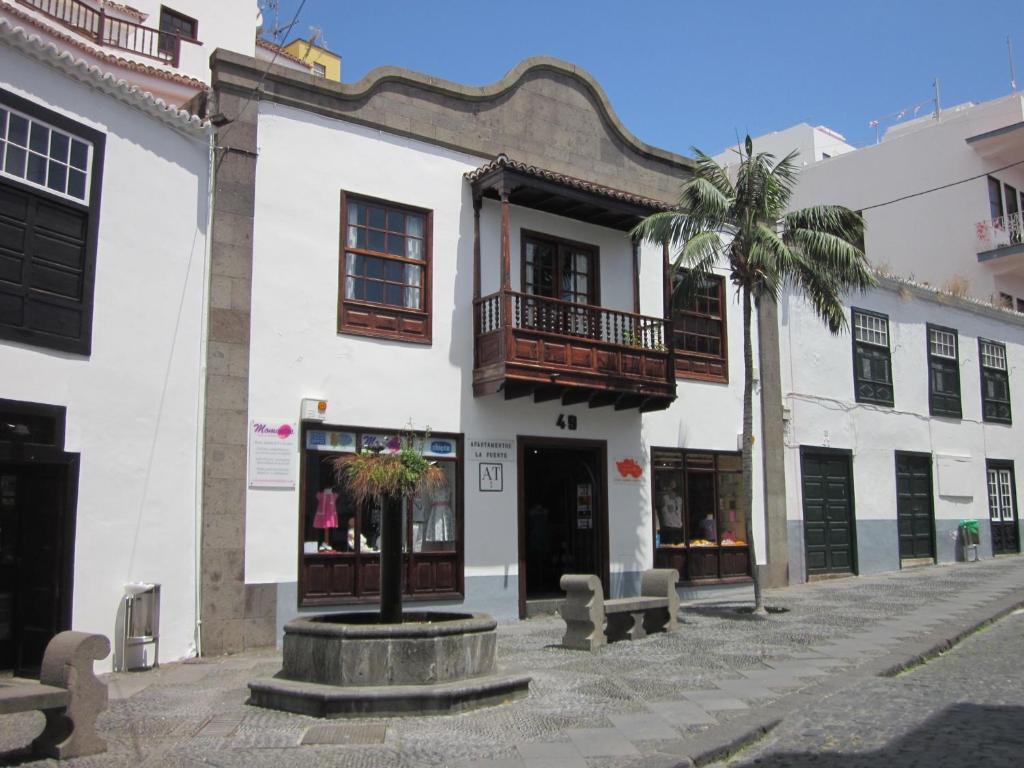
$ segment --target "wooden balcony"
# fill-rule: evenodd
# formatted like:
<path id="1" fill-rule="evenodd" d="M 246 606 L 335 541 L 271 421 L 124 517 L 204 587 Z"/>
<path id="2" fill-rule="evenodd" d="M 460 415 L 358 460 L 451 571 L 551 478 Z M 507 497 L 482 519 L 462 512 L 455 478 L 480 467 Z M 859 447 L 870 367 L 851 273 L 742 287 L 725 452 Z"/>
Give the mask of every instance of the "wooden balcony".
<path id="1" fill-rule="evenodd" d="M 613 406 L 618 410 L 637 408 L 643 412 L 665 409 L 675 398 L 675 375 L 668 344 L 671 337 L 664 319 L 505 290 L 474 300 L 475 353 L 474 358 L 474 395 L 481 396 L 503 391 L 506 399 L 531 396 L 538 402 L 560 399 L 565 405 L 588 402 L 590 407 Z"/>
<path id="2" fill-rule="evenodd" d="M 126 20 L 108 16 L 102 6 L 95 8 L 79 0 L 16 0 L 19 4 L 32 8 L 61 25 L 93 40 L 100 45 L 131 52 L 176 67 L 179 62 L 181 39 L 176 33 L 166 32 Z"/>

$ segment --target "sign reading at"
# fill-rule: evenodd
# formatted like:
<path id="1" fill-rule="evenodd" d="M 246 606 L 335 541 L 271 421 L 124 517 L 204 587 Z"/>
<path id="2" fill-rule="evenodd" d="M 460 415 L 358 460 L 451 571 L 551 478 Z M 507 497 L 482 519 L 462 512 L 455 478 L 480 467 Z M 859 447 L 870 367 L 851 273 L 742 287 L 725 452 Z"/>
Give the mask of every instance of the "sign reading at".
<path id="1" fill-rule="evenodd" d="M 511 439 L 469 439 L 468 444 L 468 457 L 470 461 L 516 463 L 516 452 L 515 441 Z"/>
<path id="2" fill-rule="evenodd" d="M 503 491 L 503 466 L 499 463 L 491 463 L 481 462 L 479 465 L 479 490 L 482 492 L 499 492 Z"/>
<path id="3" fill-rule="evenodd" d="M 250 425 L 248 455 L 249 459 L 249 488 L 281 488 L 294 489 L 298 451 L 298 435 L 296 423 L 265 420 L 253 420 Z"/>

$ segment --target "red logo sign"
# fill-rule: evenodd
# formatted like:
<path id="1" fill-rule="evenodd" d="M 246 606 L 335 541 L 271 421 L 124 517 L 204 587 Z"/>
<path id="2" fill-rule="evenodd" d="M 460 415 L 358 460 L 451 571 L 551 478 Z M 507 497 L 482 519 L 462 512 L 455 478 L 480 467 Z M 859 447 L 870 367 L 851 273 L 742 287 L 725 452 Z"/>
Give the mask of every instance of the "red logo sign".
<path id="1" fill-rule="evenodd" d="M 628 458 L 615 462 L 615 466 L 621 477 L 639 479 L 643 473 L 642 467 L 632 458 Z"/>

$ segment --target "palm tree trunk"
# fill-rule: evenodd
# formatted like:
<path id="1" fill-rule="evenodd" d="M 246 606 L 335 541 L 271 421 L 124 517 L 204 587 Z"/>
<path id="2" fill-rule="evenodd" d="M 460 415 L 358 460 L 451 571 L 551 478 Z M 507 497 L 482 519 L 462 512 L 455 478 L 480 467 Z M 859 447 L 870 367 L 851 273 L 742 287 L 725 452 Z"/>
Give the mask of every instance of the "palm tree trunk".
<path id="1" fill-rule="evenodd" d="M 754 613 L 758 615 L 765 614 L 762 595 L 760 571 L 758 566 L 754 541 L 753 516 L 753 415 L 752 411 L 753 391 L 753 359 L 751 334 L 752 328 L 752 299 L 749 287 L 745 285 L 742 289 L 743 312 L 744 378 L 742 438 L 742 496 L 743 511 L 747 532 L 748 548 L 752 571 L 755 603 Z"/>
<path id="2" fill-rule="evenodd" d="M 380 570 L 381 588 L 380 623 L 402 623 L 402 614 L 401 574 L 402 570 L 402 507 L 400 499 L 386 496 L 382 501 L 380 553 Z"/>

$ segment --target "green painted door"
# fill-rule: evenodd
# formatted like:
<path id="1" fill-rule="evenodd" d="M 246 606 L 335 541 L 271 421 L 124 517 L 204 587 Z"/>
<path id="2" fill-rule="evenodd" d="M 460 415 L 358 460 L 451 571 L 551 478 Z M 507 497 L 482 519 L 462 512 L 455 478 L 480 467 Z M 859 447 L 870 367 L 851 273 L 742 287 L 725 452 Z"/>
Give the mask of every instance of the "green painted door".
<path id="1" fill-rule="evenodd" d="M 854 532 L 850 458 L 848 454 L 828 451 L 804 451 L 801 458 L 805 547 L 808 576 L 854 572 Z"/>
<path id="2" fill-rule="evenodd" d="M 931 457 L 896 453 L 897 515 L 900 559 L 935 558 L 934 529 L 934 514 L 932 490 Z"/>

